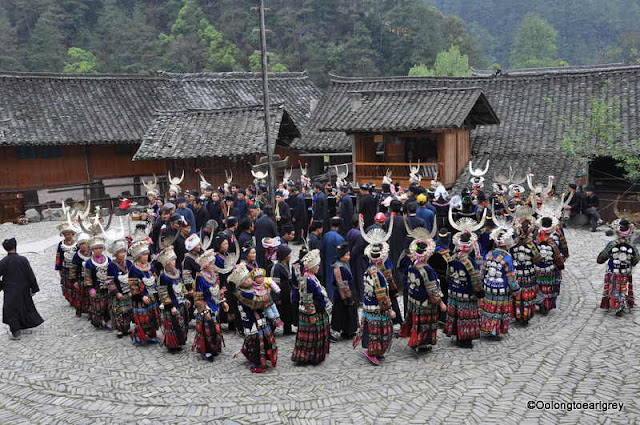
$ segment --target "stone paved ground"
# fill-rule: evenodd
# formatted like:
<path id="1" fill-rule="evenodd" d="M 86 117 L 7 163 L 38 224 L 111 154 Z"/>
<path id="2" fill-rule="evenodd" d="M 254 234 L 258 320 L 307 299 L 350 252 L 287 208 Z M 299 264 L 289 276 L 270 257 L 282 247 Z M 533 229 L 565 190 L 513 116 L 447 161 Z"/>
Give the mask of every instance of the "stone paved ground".
<path id="1" fill-rule="evenodd" d="M 331 422 L 354 423 L 636 423 L 640 418 L 640 310 L 619 318 L 598 309 L 603 268 L 594 264 L 595 257 L 608 238 L 603 234 L 569 230 L 567 234 L 572 252 L 558 308 L 547 317 L 537 317 L 527 329 L 514 327 L 502 342 L 479 341 L 472 350 L 458 349 L 441 335 L 433 352 L 417 358 L 402 340 L 395 342 L 383 366 L 372 367 L 345 342 L 332 345 L 329 359 L 320 366 L 298 367 L 289 362 L 294 337 L 278 338 L 282 358 L 278 367 L 262 375 L 252 375 L 241 358 L 232 358 L 243 342 L 235 335 L 226 335 L 226 349 L 211 365 L 189 350 L 173 355 L 156 346 L 138 348 L 108 332 L 94 330 L 86 320 L 75 319 L 72 309 L 66 305 L 52 270 L 54 248 L 27 255 L 35 268 L 42 290 L 34 299 L 46 322 L 16 342 L 10 341 L 8 333 L 0 336 L 0 423 L 187 423 L 216 421 L 270 423 Z M 574 410 L 528 410 L 528 400 L 567 402 L 601 401 L 626 403 L 622 411 Z M 0 229 L 0 239 L 16 233 L 22 245 L 56 235 L 50 224 L 43 224 Z M 43 249 L 36 244 L 31 245 L 34 252 Z"/>

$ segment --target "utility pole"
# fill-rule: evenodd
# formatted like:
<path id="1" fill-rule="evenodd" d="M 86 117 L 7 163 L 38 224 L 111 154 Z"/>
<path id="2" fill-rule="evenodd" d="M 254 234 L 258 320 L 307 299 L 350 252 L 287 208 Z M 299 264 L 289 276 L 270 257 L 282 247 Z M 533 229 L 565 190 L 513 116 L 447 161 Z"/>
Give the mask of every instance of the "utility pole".
<path id="1" fill-rule="evenodd" d="M 264 6 L 264 0 L 258 0 L 258 7 L 251 10 L 258 10 L 260 25 L 259 31 L 260 35 L 260 50 L 262 61 L 263 98 L 264 116 L 264 123 L 266 138 L 266 142 L 268 165 L 268 175 L 267 180 L 270 197 L 270 203 L 275 209 L 275 178 L 273 164 L 273 155 L 274 149 L 272 143 L 270 129 L 270 104 L 268 86 L 268 59 L 266 39 L 265 14 L 267 10 Z"/>

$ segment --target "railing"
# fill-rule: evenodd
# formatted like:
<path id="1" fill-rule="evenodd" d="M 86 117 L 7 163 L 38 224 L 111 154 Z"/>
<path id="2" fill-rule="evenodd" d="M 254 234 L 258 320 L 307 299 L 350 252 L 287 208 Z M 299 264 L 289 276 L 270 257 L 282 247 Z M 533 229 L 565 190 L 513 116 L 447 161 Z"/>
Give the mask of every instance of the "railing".
<path id="1" fill-rule="evenodd" d="M 389 169 L 392 173 L 392 179 L 395 181 L 409 181 L 410 166 L 417 166 L 419 163 L 401 163 L 367 162 L 356 162 L 356 177 L 359 182 L 372 181 L 381 181 Z M 437 173 L 442 176 L 442 163 L 420 163 L 420 168 L 419 173 L 424 179 L 429 180 L 433 179 Z"/>

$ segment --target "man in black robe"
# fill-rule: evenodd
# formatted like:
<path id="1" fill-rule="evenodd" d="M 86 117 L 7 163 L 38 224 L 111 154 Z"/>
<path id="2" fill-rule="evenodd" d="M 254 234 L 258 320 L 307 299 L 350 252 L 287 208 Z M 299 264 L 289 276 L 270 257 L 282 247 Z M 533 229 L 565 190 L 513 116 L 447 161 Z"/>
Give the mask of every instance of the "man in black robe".
<path id="1" fill-rule="evenodd" d="M 292 220 L 295 231 L 295 243 L 301 243 L 303 237 L 306 237 L 307 221 L 307 211 L 304 196 L 295 185 L 294 187 L 293 185 L 289 199 L 292 213 Z"/>
<path id="2" fill-rule="evenodd" d="M 291 211 L 289 205 L 285 201 L 284 195 L 282 191 L 276 191 L 275 195 L 276 203 L 275 210 L 274 214 L 278 230 L 281 234 L 283 227 L 291 226 Z"/>
<path id="3" fill-rule="evenodd" d="M 370 191 L 370 187 L 366 185 L 359 187 L 362 195 L 359 201 L 359 212 L 363 215 L 364 221 L 364 225 L 365 229 L 369 228 L 374 222 L 374 217 L 377 211 L 377 204 L 375 198 Z"/>
<path id="4" fill-rule="evenodd" d="M 327 202 L 327 198 L 323 190 L 323 186 L 319 183 L 314 183 L 313 208 L 313 213 L 312 217 L 313 221 L 319 221 L 323 223 L 325 232 L 328 231 L 329 227 L 328 210 Z"/>
<path id="5" fill-rule="evenodd" d="M 256 251 L 257 257 L 256 259 L 259 267 L 266 268 L 267 264 L 265 256 L 266 250 L 263 246 L 262 239 L 267 237 L 272 238 L 278 236 L 277 226 L 271 216 L 273 210 L 269 204 L 264 207 L 264 212 L 258 212 L 259 215 L 254 225 L 254 232 L 256 244 Z"/>
<path id="6" fill-rule="evenodd" d="M 351 228 L 351 224 L 353 217 L 354 209 L 351 197 L 348 194 L 348 187 L 342 186 L 339 190 L 339 216 L 342 220 L 342 224 L 340 232 L 345 237 Z"/>
<path id="7" fill-rule="evenodd" d="M 3 245 L 8 255 L 0 261 L 0 288 L 4 290 L 3 323 L 9 325 L 13 340 L 20 339 L 21 330 L 37 327 L 44 321 L 37 311 L 32 299 L 33 294 L 37 293 L 39 289 L 35 275 L 27 259 L 16 252 L 17 244 L 15 238 L 4 240 Z"/>

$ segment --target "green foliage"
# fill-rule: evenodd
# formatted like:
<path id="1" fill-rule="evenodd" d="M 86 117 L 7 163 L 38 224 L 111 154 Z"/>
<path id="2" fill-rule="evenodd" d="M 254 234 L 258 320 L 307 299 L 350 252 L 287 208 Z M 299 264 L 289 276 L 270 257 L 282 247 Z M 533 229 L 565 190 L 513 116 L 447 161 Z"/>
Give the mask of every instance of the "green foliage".
<path id="1" fill-rule="evenodd" d="M 562 116 L 558 117 L 565 124 L 565 133 L 560 142 L 562 148 L 577 160 L 585 169 L 590 160 L 603 156 L 608 156 L 618 160 L 626 178 L 632 181 L 640 181 L 640 141 L 632 141 L 623 144 L 622 137 L 623 126 L 620 117 L 620 99 L 608 96 L 607 90 L 609 86 L 605 86 L 599 95 L 590 97 L 590 110 L 588 114 L 575 117 Z"/>
<path id="2" fill-rule="evenodd" d="M 557 61 L 557 48 L 556 44 L 557 34 L 556 30 L 545 20 L 536 15 L 528 14 L 525 18 L 517 33 L 511 57 L 511 64 L 512 68 L 535 68 L 556 66 Z"/>
<path id="3" fill-rule="evenodd" d="M 68 56 L 71 61 L 65 65 L 63 72 L 66 73 L 98 73 L 96 56 L 88 51 L 75 47 L 68 48 Z"/>
<path id="4" fill-rule="evenodd" d="M 262 67 L 261 56 L 259 53 L 255 53 L 249 57 L 249 70 L 252 72 L 262 72 Z M 269 72 L 287 72 L 288 70 L 286 66 L 281 63 L 276 63 L 272 65 L 269 65 Z M 271 58 L 268 58 L 268 63 L 271 62 Z"/>
<path id="5" fill-rule="evenodd" d="M 425 64 L 420 64 L 413 67 L 409 70 L 409 76 L 471 76 L 471 71 L 469 65 L 469 59 L 467 55 L 462 55 L 458 46 L 452 46 L 449 50 L 438 53 L 433 69 L 428 68 Z"/>
<path id="6" fill-rule="evenodd" d="M 162 64 L 166 70 L 178 72 L 225 71 L 235 70 L 236 66 L 237 47 L 224 38 L 206 18 L 202 9 L 196 0 L 185 0 L 174 24 L 172 24 L 170 35 L 160 34 L 160 50 L 162 57 Z"/>
<path id="7" fill-rule="evenodd" d="M 8 19 L 5 10 L 0 8 L 0 69 L 10 71 L 19 71 L 24 69 L 19 54 L 17 47 L 17 32 Z"/>
<path id="8" fill-rule="evenodd" d="M 64 35 L 59 26 L 65 21 L 60 18 L 65 14 L 63 10 L 53 3 L 39 18 L 32 31 L 26 46 L 25 63 L 28 71 L 59 72 L 63 69 L 65 56 L 67 50 L 64 44 Z"/>

